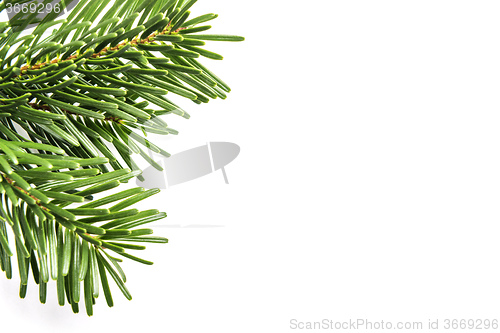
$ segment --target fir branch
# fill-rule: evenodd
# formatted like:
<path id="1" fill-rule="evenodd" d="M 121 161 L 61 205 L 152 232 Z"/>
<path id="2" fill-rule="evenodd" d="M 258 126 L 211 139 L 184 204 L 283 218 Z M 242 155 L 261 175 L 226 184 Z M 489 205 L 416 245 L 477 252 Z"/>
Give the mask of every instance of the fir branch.
<path id="1" fill-rule="evenodd" d="M 148 0 L 102 1 L 80 0 L 66 19 L 56 20 L 57 13 L 50 13 L 41 20 L 31 13 L 17 15 L 8 22 L 0 22 L 0 269 L 12 279 L 12 257 L 16 257 L 21 282 L 20 297 L 26 297 L 30 269 L 39 290 L 40 301 L 45 304 L 49 279 L 56 280 L 58 303 L 62 306 L 67 301 L 76 313 L 82 300 L 90 317 L 101 287 L 108 305 L 113 306 L 108 276 L 114 281 L 127 299 L 132 297 L 125 285 L 126 277 L 120 266 L 121 259 L 110 256 L 111 251 L 131 260 L 148 265 L 153 263 L 128 253 L 132 250 L 144 250 L 144 246 L 135 243 L 168 243 L 167 239 L 150 235 L 153 231 L 143 227 L 167 216 L 156 210 L 141 211 L 132 207 L 159 191 L 135 188 L 118 192 L 114 190 L 122 183 L 141 175 L 132 155 L 139 155 L 157 168 L 161 169 L 140 146 L 167 157 L 171 154 L 147 139 L 147 133 L 178 134 L 159 117 L 166 114 L 176 114 L 188 119 L 190 115 L 165 96 L 170 93 L 198 104 L 206 103 L 212 98 L 225 98 L 230 87 L 195 58 L 223 59 L 220 55 L 204 49 L 205 41 L 243 41 L 243 36 L 198 34 L 211 28 L 199 25 L 217 18 L 213 13 L 189 19 L 190 9 L 197 0 Z M 0 4 L 0 11 L 6 10 L 7 3 L 24 2 L 3 0 Z M 30 23 L 38 26 L 30 33 L 24 32 Z M 63 9 L 77 0 L 62 1 Z M 94 195 L 112 192 L 94 200 Z"/>

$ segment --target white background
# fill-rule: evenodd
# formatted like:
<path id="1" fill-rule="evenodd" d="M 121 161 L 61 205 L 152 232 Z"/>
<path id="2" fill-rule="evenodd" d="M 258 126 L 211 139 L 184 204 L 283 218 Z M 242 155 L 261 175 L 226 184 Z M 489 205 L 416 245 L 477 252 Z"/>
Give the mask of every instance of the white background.
<path id="1" fill-rule="evenodd" d="M 221 15 L 212 24 L 216 32 L 246 36 L 244 43 L 208 43 L 207 47 L 226 56 L 223 62 L 208 60 L 204 62 L 234 88 L 228 99 L 203 105 L 183 104 L 193 117 L 189 120 L 167 116 L 167 120 L 181 135 L 159 140 L 172 154 L 213 141 L 233 141 L 241 146 L 241 155 L 226 168 L 230 183 L 226 185 L 220 172 L 164 191 L 139 208 L 160 208 L 168 213 L 168 218 L 158 223 L 155 233 L 169 238 L 170 244 L 149 246 L 142 256 L 156 262 L 151 268 L 132 262 L 124 264 L 133 298 L 130 303 L 114 288 L 115 308 L 108 309 L 102 296 L 92 317 L 72 314 L 70 307 L 58 307 L 53 284 L 49 285 L 48 305 L 39 305 L 37 289 L 32 284 L 26 301 L 18 298 L 18 279 L 0 279 L 0 314 L 2 331 L 75 332 L 110 329 L 119 332 L 291 332 L 290 319 L 304 321 L 364 319 L 375 321 L 418 321 L 454 319 L 500 319 L 500 251 L 499 232 L 500 166 L 500 26 L 498 1 L 257 1 L 201 0 L 193 9 L 194 14 L 213 12 Z M 192 224 L 221 227 L 187 228 Z"/>

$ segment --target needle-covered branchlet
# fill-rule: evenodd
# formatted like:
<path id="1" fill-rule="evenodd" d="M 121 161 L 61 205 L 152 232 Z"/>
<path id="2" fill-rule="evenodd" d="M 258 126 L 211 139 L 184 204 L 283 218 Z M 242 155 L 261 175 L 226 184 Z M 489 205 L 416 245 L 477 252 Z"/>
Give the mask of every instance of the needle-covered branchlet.
<path id="1" fill-rule="evenodd" d="M 0 22 L 0 268 L 10 279 L 16 269 L 21 279 L 20 296 L 24 298 L 29 288 L 37 286 L 41 303 L 46 303 L 48 284 L 53 280 L 59 304 L 69 304 L 75 313 L 83 303 L 88 316 L 93 314 L 93 306 L 100 296 L 110 306 L 114 305 L 108 281 L 113 280 L 128 300 L 132 297 L 125 285 L 126 277 L 120 265 L 122 257 L 144 264 L 153 264 L 135 255 L 137 251 L 145 250 L 144 243 L 167 243 L 167 239 L 154 236 L 145 225 L 164 218 L 166 214 L 155 209 L 140 211 L 135 205 L 160 191 L 140 188 L 117 190 L 120 184 L 140 176 L 141 172 L 134 159 L 138 156 L 156 167 L 162 168 L 151 158 L 151 152 L 168 157 L 169 153 L 149 140 L 148 134 L 178 134 L 160 116 L 174 114 L 189 119 L 189 114 L 174 103 L 173 98 L 186 98 L 199 105 L 216 98 L 225 99 L 230 87 L 199 61 L 200 57 L 219 60 L 223 57 L 204 48 L 206 41 L 243 41 L 241 36 L 205 34 L 211 27 L 205 23 L 216 18 L 215 13 L 190 18 L 189 11 L 197 0 L 146 0 L 102 1 L 80 0 L 66 19 L 56 20 L 57 13 L 50 13 L 37 23 L 36 15 L 20 13 L 8 22 Z M 24 30 L 31 23 L 39 24 L 31 33 Z M 7 9 L 5 1 L 0 3 L 0 12 Z M 77 0 L 60 3 L 68 5 Z"/>

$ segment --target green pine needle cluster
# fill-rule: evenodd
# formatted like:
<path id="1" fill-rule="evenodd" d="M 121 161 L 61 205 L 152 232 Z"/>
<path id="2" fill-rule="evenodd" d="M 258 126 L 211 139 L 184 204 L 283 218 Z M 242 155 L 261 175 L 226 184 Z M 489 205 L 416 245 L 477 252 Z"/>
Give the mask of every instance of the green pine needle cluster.
<path id="1" fill-rule="evenodd" d="M 207 103 L 211 99 L 225 99 L 230 87 L 198 61 L 200 57 L 221 60 L 222 56 L 204 48 L 205 41 L 243 41 L 239 36 L 206 34 L 211 27 L 207 22 L 217 18 L 213 13 L 191 18 L 189 10 L 197 0 L 138 0 L 110 1 L 80 0 L 66 19 L 57 19 L 57 13 L 51 13 L 41 20 L 33 13 L 19 13 L 8 22 L 0 22 L 0 268 L 10 280 L 13 274 L 12 261 L 16 261 L 21 281 L 20 296 L 25 297 L 31 275 L 38 288 L 40 301 L 45 304 L 49 280 L 55 280 L 59 305 L 70 304 L 76 314 L 82 299 L 88 316 L 92 315 L 96 299 L 102 294 L 109 306 L 114 305 L 109 285 L 112 279 L 128 300 L 131 296 L 125 285 L 126 277 L 120 266 L 123 257 L 146 265 L 152 263 L 129 253 L 145 249 L 143 243 L 166 243 L 167 239 L 154 236 L 144 225 L 163 218 L 167 215 L 155 209 L 140 211 L 132 206 L 159 191 L 136 188 L 119 191 L 115 188 L 142 173 L 133 158 L 139 156 L 161 170 L 148 154 L 149 150 L 167 157 L 168 153 L 147 139 L 148 133 L 168 135 L 178 133 L 158 116 L 171 113 L 189 119 L 189 114 L 165 96 L 178 95 L 197 104 Z M 0 13 L 9 5 L 26 3 L 30 0 L 5 0 L 0 3 Z M 66 0 L 61 2 L 65 7 L 78 0 Z M 37 27 L 27 33 L 26 28 L 35 22 Z"/>

